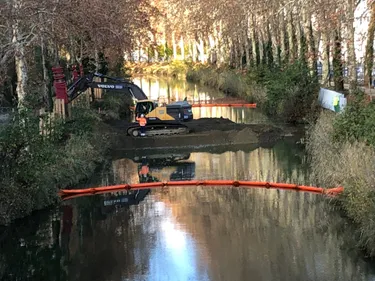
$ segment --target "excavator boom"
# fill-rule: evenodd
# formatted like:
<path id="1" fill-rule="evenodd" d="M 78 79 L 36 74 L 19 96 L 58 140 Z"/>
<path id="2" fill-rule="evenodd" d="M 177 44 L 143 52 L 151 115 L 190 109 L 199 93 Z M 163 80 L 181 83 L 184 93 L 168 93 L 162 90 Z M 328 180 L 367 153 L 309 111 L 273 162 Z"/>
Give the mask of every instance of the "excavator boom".
<path id="1" fill-rule="evenodd" d="M 91 73 L 80 78 L 71 85 L 68 89 L 68 98 L 70 102 L 79 96 L 83 92 L 90 88 L 97 88 L 102 89 L 123 91 L 132 97 L 138 100 L 147 100 L 148 98 L 141 88 L 135 84 L 128 80 L 108 76 L 98 73 Z M 105 82 L 101 82 L 93 81 L 94 77 L 105 78 L 108 80 Z M 107 82 L 111 80 L 113 82 Z"/>

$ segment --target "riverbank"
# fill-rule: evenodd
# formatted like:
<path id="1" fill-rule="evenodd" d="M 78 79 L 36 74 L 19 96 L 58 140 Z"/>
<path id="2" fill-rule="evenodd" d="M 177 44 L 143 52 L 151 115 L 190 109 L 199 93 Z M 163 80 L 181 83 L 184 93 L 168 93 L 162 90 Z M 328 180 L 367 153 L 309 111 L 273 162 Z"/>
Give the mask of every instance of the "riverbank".
<path id="1" fill-rule="evenodd" d="M 127 62 L 126 67 L 130 72 L 134 74 L 149 75 L 160 75 L 172 77 L 185 77 L 188 70 L 190 64 L 182 61 L 171 61 L 173 62 L 150 63 L 133 63 Z"/>
<path id="2" fill-rule="evenodd" d="M 375 151 L 374 147 L 375 143 L 374 133 L 375 123 L 375 107 L 373 103 L 368 104 L 361 101 L 356 101 L 348 105 L 344 113 L 339 115 L 329 112 L 322 113 L 317 122 L 309 131 L 308 151 L 311 157 L 311 161 L 313 176 L 315 181 L 324 186 L 344 186 L 344 193 L 335 201 L 354 224 L 355 228 L 353 235 L 356 239 L 358 247 L 362 249 L 371 257 L 375 257 L 375 237 L 373 234 L 375 231 L 375 191 L 374 187 L 375 177 Z"/>
<path id="3" fill-rule="evenodd" d="M 34 211 L 43 209 L 59 202 L 58 190 L 76 185 L 90 177 L 104 160 L 108 148 L 105 135 L 97 129 L 97 125 L 102 122 L 96 110 L 77 107 L 72 109 L 72 116 L 64 121 L 59 119 L 48 121 L 49 127 L 41 132 L 40 123 L 45 117 L 36 116 L 33 112 L 25 112 L 14 117 L 11 122 L 3 127 L 0 132 L 1 169 L 0 174 L 0 225 L 5 225 L 18 218 L 25 217 Z"/>

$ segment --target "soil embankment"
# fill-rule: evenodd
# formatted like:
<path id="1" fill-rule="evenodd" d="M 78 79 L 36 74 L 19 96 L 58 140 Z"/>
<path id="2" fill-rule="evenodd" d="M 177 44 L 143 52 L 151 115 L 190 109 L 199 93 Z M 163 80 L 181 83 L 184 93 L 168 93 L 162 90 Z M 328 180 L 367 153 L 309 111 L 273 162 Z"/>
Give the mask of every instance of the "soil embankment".
<path id="1" fill-rule="evenodd" d="M 113 150 L 126 150 L 161 149 L 165 149 L 191 147 L 201 147 L 237 145 L 256 144 L 262 144 L 273 143 L 281 139 L 285 135 L 285 131 L 271 125 L 261 124 L 238 124 L 224 118 L 203 118 L 183 123 L 188 126 L 190 130 L 190 134 L 147 137 L 138 137 L 136 138 L 126 135 L 126 129 L 129 124 L 123 121 L 110 122 L 112 145 Z"/>

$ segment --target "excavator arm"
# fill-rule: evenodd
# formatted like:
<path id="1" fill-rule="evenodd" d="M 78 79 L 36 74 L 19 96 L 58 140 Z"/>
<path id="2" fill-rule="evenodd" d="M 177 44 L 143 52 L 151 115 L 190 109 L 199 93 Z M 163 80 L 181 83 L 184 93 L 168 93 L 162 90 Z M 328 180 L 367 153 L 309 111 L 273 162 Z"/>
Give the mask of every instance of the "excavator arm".
<path id="1" fill-rule="evenodd" d="M 127 80 L 108 76 L 98 73 L 91 73 L 80 78 L 76 81 L 69 87 L 67 92 L 69 101 L 70 102 L 72 101 L 89 88 L 96 88 L 103 89 L 120 91 L 124 92 L 134 98 L 138 100 L 147 100 L 148 98 L 141 88 L 132 82 Z M 107 78 L 107 82 L 101 82 L 93 81 L 94 77 Z"/>

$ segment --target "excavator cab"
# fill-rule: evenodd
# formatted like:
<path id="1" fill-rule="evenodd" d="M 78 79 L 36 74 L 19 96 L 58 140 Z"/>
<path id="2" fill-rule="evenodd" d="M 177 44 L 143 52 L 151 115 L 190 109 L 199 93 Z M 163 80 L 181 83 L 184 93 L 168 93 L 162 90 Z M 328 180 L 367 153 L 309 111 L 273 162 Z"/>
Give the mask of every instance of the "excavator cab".
<path id="1" fill-rule="evenodd" d="M 193 119 L 192 106 L 186 101 L 181 102 L 177 102 L 163 106 L 159 107 L 157 103 L 153 101 L 149 100 L 142 100 L 138 101 L 135 107 L 135 117 L 139 117 L 143 113 L 147 119 L 146 132 L 147 130 L 146 136 L 160 135 L 181 134 L 189 133 L 188 127 L 181 122 L 187 121 Z M 136 122 L 127 128 L 127 134 L 136 137 L 140 135 L 140 125 Z"/>
<path id="2" fill-rule="evenodd" d="M 142 101 L 138 101 L 135 108 L 135 113 L 136 117 L 138 117 L 142 114 L 147 115 L 154 110 L 157 106 L 158 105 L 154 102 L 150 100 L 144 100 Z"/>

